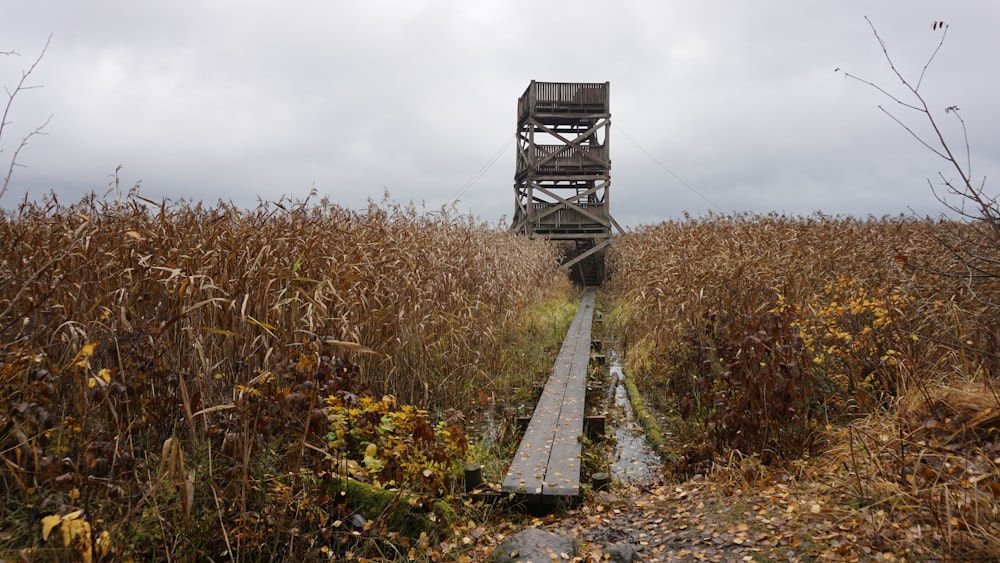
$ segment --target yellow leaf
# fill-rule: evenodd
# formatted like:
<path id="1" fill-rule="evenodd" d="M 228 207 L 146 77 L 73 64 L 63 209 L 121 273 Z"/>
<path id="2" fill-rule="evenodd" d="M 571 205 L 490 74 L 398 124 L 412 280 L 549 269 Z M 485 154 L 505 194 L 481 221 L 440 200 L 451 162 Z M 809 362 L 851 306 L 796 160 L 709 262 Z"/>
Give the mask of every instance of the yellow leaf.
<path id="1" fill-rule="evenodd" d="M 96 343 L 88 343 L 82 347 L 82 348 L 73 361 L 73 364 L 79 367 L 86 367 L 88 358 L 92 356 L 96 347 Z"/>
<path id="2" fill-rule="evenodd" d="M 62 522 L 62 518 L 57 515 L 50 515 L 43 518 L 41 522 L 42 528 L 42 532 L 43 540 L 47 541 L 50 534 L 53 528 L 58 525 Z"/>
<path id="3" fill-rule="evenodd" d="M 95 553 L 100 556 L 106 556 L 111 552 L 112 544 L 112 540 L 110 534 L 107 530 L 103 530 L 96 540 Z"/>
<path id="4" fill-rule="evenodd" d="M 90 529 L 89 523 L 85 520 L 69 519 L 64 519 L 61 528 L 63 535 L 64 548 L 70 546 L 78 538 L 86 538 L 89 543 Z M 86 551 L 90 552 L 89 547 Z"/>
<path id="5" fill-rule="evenodd" d="M 110 383 L 111 377 L 111 371 L 107 368 L 103 368 L 98 372 L 97 377 L 104 381 L 105 385 L 106 384 Z"/>

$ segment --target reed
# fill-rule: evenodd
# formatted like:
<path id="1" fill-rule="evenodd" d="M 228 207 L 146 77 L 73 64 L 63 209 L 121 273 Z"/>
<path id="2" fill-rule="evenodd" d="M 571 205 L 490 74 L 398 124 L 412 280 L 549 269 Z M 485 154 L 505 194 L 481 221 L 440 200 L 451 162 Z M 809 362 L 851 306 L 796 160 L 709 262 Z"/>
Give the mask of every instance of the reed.
<path id="1" fill-rule="evenodd" d="M 427 214 L 386 200 L 359 211 L 344 209 L 325 199 L 281 200 L 246 211 L 225 203 L 154 202 L 133 193 L 114 201 L 91 196 L 67 206 L 53 197 L 0 213 L 0 427 L 0 533 L 27 558 L 41 556 L 40 544 L 64 557 L 278 558 L 342 552 L 363 540 L 373 552 L 391 548 L 390 532 L 373 525 L 360 541 L 330 514 L 350 515 L 331 482 L 361 475 L 376 485 L 392 482 L 429 498 L 450 492 L 451 468 L 465 461 L 462 415 L 483 407 L 480 396 L 506 396 L 511 386 L 530 387 L 534 373 L 510 358 L 509 344 L 523 340 L 520 324 L 572 291 L 554 248 L 443 210 Z"/>
<path id="2" fill-rule="evenodd" d="M 898 535 L 876 526 L 872 536 L 891 537 L 904 549 L 914 530 L 930 530 L 918 540 L 951 557 L 997 557 L 1000 546 L 990 528 L 996 520 L 997 465 L 985 462 L 994 446 L 990 436 L 998 427 L 996 303 L 1000 303 L 1000 286 L 993 277 L 974 270 L 956 241 L 986 241 L 980 224 L 913 218 L 788 217 L 774 214 L 692 217 L 648 226 L 616 239 L 611 252 L 610 321 L 626 348 L 626 367 L 639 383 L 645 398 L 691 442 L 674 467 L 681 475 L 726 465 L 726 460 L 751 458 L 768 466 L 806 457 L 818 460 L 836 476 L 841 487 L 864 510 L 887 515 Z M 975 247 L 980 261 L 993 262 L 999 249 L 983 244 Z"/>

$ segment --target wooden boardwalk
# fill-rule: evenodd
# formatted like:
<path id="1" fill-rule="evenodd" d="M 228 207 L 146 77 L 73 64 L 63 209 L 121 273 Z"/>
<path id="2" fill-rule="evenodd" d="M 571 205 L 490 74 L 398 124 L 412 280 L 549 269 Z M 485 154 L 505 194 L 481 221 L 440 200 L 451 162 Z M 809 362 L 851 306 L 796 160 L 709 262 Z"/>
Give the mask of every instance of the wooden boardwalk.
<path id="1" fill-rule="evenodd" d="M 555 363 L 553 371 L 549 378 L 502 485 L 502 492 L 544 497 L 566 497 L 579 495 L 583 427 L 584 421 L 587 377 L 591 346 L 591 328 L 594 306 L 595 290 L 589 289 L 584 294 Z"/>

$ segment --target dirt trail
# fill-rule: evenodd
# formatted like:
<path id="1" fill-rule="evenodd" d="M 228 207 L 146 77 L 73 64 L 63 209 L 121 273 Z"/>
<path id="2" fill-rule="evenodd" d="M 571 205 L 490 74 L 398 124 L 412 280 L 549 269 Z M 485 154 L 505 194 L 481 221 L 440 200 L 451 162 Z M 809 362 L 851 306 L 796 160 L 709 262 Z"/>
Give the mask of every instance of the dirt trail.
<path id="1" fill-rule="evenodd" d="M 546 521 L 545 529 L 555 533 L 575 536 L 583 542 L 583 560 L 598 561 L 604 546 L 622 543 L 634 545 L 646 562 L 671 561 L 901 561 L 897 555 L 878 546 L 876 530 L 861 512 L 844 509 L 829 496 L 830 488 L 817 481 L 795 481 L 783 473 L 751 484 L 700 479 L 681 483 L 619 489 L 610 493 L 599 492 L 578 509 Z"/>

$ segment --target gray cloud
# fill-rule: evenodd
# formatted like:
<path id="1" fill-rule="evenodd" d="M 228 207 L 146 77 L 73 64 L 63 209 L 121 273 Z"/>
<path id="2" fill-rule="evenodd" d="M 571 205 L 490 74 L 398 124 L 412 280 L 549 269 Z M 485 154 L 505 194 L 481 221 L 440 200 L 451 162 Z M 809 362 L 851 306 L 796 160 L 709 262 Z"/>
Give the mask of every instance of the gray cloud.
<path id="1" fill-rule="evenodd" d="M 7 7 L 0 28 L 0 50 L 18 49 L 22 57 L 0 57 L 0 83 L 10 87 L 51 32 L 53 41 L 33 80 L 45 88 L 22 92 L 2 144 L 6 158 L 21 135 L 53 113 L 47 136 L 32 139 L 2 206 L 54 190 L 65 201 L 104 187 L 118 163 L 125 183 L 141 180 L 147 198 L 228 199 L 244 207 L 285 194 L 302 197 L 313 188 L 348 207 L 362 207 L 388 189 L 394 199 L 439 207 L 459 193 L 458 208 L 492 222 L 513 210 L 515 101 L 530 81 L 610 81 L 612 106 L 612 212 L 626 225 L 709 211 L 854 214 L 941 213 L 926 183 L 945 167 L 875 107 L 888 101 L 876 92 L 833 71 L 838 67 L 898 90 L 864 17 L 871 17 L 902 71 L 917 76 L 939 37 L 929 23 L 942 19 L 951 25 L 947 41 L 921 88 L 936 110 L 958 104 L 969 123 L 976 177 L 996 177 L 1000 147 L 997 106 L 991 94 L 1000 82 L 1000 70 L 991 64 L 1000 5 L 984 0 L 943 5 L 930 1 L 869 3 L 858 0 L 820 4 L 785 1 L 745 2 L 450 1 L 245 3 L 227 2 L 118 3 L 105 0 L 69 3 L 30 2 Z M 920 117 L 895 108 L 921 129 Z"/>

